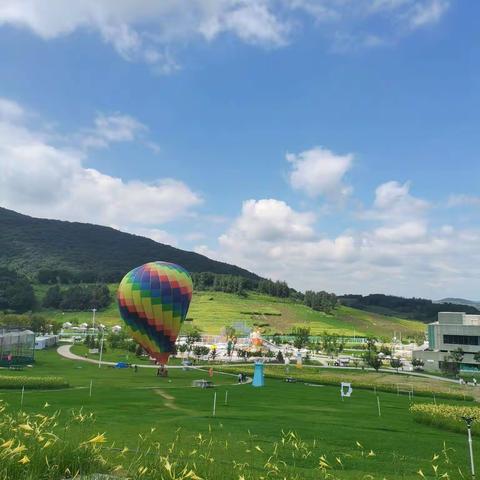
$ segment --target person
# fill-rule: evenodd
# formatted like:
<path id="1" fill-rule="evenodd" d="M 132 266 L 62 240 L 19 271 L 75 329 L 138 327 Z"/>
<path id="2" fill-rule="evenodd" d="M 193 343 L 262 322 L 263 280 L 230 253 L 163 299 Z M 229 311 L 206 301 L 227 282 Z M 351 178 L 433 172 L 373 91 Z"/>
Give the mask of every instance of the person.
<path id="1" fill-rule="evenodd" d="M 138 367 L 135 363 L 134 368 L 134 372 L 137 373 L 138 369 Z"/>
<path id="2" fill-rule="evenodd" d="M 209 371 L 209 376 L 212 377 L 213 377 L 213 368 L 210 368 Z"/>
<path id="3" fill-rule="evenodd" d="M 242 379 L 243 377 L 241 373 L 239 373 L 238 376 L 238 383 L 242 383 Z"/>
<path id="4" fill-rule="evenodd" d="M 477 385 L 477 381 L 475 377 L 474 376 L 473 381 L 474 386 L 476 386 Z"/>
<path id="5" fill-rule="evenodd" d="M 157 377 L 160 376 L 161 372 L 160 366 L 158 369 L 157 367 L 157 371 L 156 375 Z"/>

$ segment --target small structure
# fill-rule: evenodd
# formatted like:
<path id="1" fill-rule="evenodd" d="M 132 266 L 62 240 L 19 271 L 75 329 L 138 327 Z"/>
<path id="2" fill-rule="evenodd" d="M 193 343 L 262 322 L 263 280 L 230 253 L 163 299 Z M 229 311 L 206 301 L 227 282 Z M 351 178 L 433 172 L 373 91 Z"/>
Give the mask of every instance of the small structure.
<path id="1" fill-rule="evenodd" d="M 351 383 L 346 382 L 342 382 L 341 385 L 341 393 L 342 401 L 344 397 L 350 397 L 353 391 L 352 386 L 351 388 Z"/>
<path id="2" fill-rule="evenodd" d="M 35 350 L 40 350 L 57 345 L 58 341 L 58 336 L 56 335 L 46 335 L 44 336 L 39 336 L 35 337 L 35 342 L 34 346 Z"/>
<path id="3" fill-rule="evenodd" d="M 254 375 L 253 379 L 252 386 L 257 387 L 263 387 L 264 385 L 264 365 L 262 362 L 258 361 L 255 364 Z"/>
<path id="4" fill-rule="evenodd" d="M 26 365 L 34 362 L 34 357 L 35 335 L 31 330 L 13 329 L 0 329 L 0 366 L 8 367 L 18 365 Z"/>
<path id="5" fill-rule="evenodd" d="M 206 388 L 213 388 L 214 386 L 213 382 L 208 380 L 200 379 L 202 380 L 194 380 L 192 384 L 192 386 L 203 389 Z"/>

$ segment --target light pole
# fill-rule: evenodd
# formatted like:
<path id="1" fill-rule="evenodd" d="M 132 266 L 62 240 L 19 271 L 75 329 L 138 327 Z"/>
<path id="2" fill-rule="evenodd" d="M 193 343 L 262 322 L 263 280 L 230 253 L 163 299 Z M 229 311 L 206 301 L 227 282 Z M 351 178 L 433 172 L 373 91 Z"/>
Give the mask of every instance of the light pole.
<path id="1" fill-rule="evenodd" d="M 101 368 L 101 364 L 102 360 L 103 350 L 104 334 L 104 330 L 102 327 L 102 334 L 100 342 L 100 348 L 99 361 L 98 368 Z"/>
<path id="2" fill-rule="evenodd" d="M 475 480 L 475 471 L 473 454 L 472 439 L 471 430 L 473 422 L 476 418 L 473 416 L 462 416 L 462 419 L 466 422 L 468 434 L 468 438 L 469 450 L 470 457 L 471 471 L 472 479 Z"/>
<path id="3" fill-rule="evenodd" d="M 93 314 L 92 319 L 93 329 L 95 332 L 95 316 L 97 309 L 95 308 L 92 309 Z"/>

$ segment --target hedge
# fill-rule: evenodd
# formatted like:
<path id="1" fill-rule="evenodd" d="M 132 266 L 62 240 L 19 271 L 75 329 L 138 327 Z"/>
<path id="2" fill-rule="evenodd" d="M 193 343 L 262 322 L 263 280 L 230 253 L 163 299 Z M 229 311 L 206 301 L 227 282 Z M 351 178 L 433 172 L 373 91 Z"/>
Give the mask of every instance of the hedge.
<path id="1" fill-rule="evenodd" d="M 8 376 L 0 375 L 0 389 L 21 389 L 23 386 L 26 389 L 55 389 L 68 388 L 69 384 L 67 380 L 62 377 L 48 376 L 40 377 L 20 376 Z"/>

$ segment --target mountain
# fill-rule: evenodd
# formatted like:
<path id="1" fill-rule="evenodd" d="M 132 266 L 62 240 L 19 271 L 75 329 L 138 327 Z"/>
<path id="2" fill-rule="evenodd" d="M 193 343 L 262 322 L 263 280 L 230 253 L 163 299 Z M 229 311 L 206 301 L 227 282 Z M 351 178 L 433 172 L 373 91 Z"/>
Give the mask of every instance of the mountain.
<path id="1" fill-rule="evenodd" d="M 209 272 L 242 276 L 247 278 L 258 279 L 257 275 L 239 267 L 210 259 L 206 256 L 172 247 L 147 238 L 122 232 L 109 227 L 73 222 L 35 218 L 9 210 L 0 207 L 0 267 L 6 267 L 33 277 L 41 270 L 63 269 L 75 272 L 93 272 L 110 281 L 117 281 L 129 270 L 144 263 L 157 260 L 167 261 L 180 264 L 192 272 Z"/>
<path id="2" fill-rule="evenodd" d="M 480 301 L 476 301 L 460 298 L 445 298 L 434 302 L 439 304 L 450 303 L 469 306 L 476 307 L 474 308 L 480 309 Z"/>

